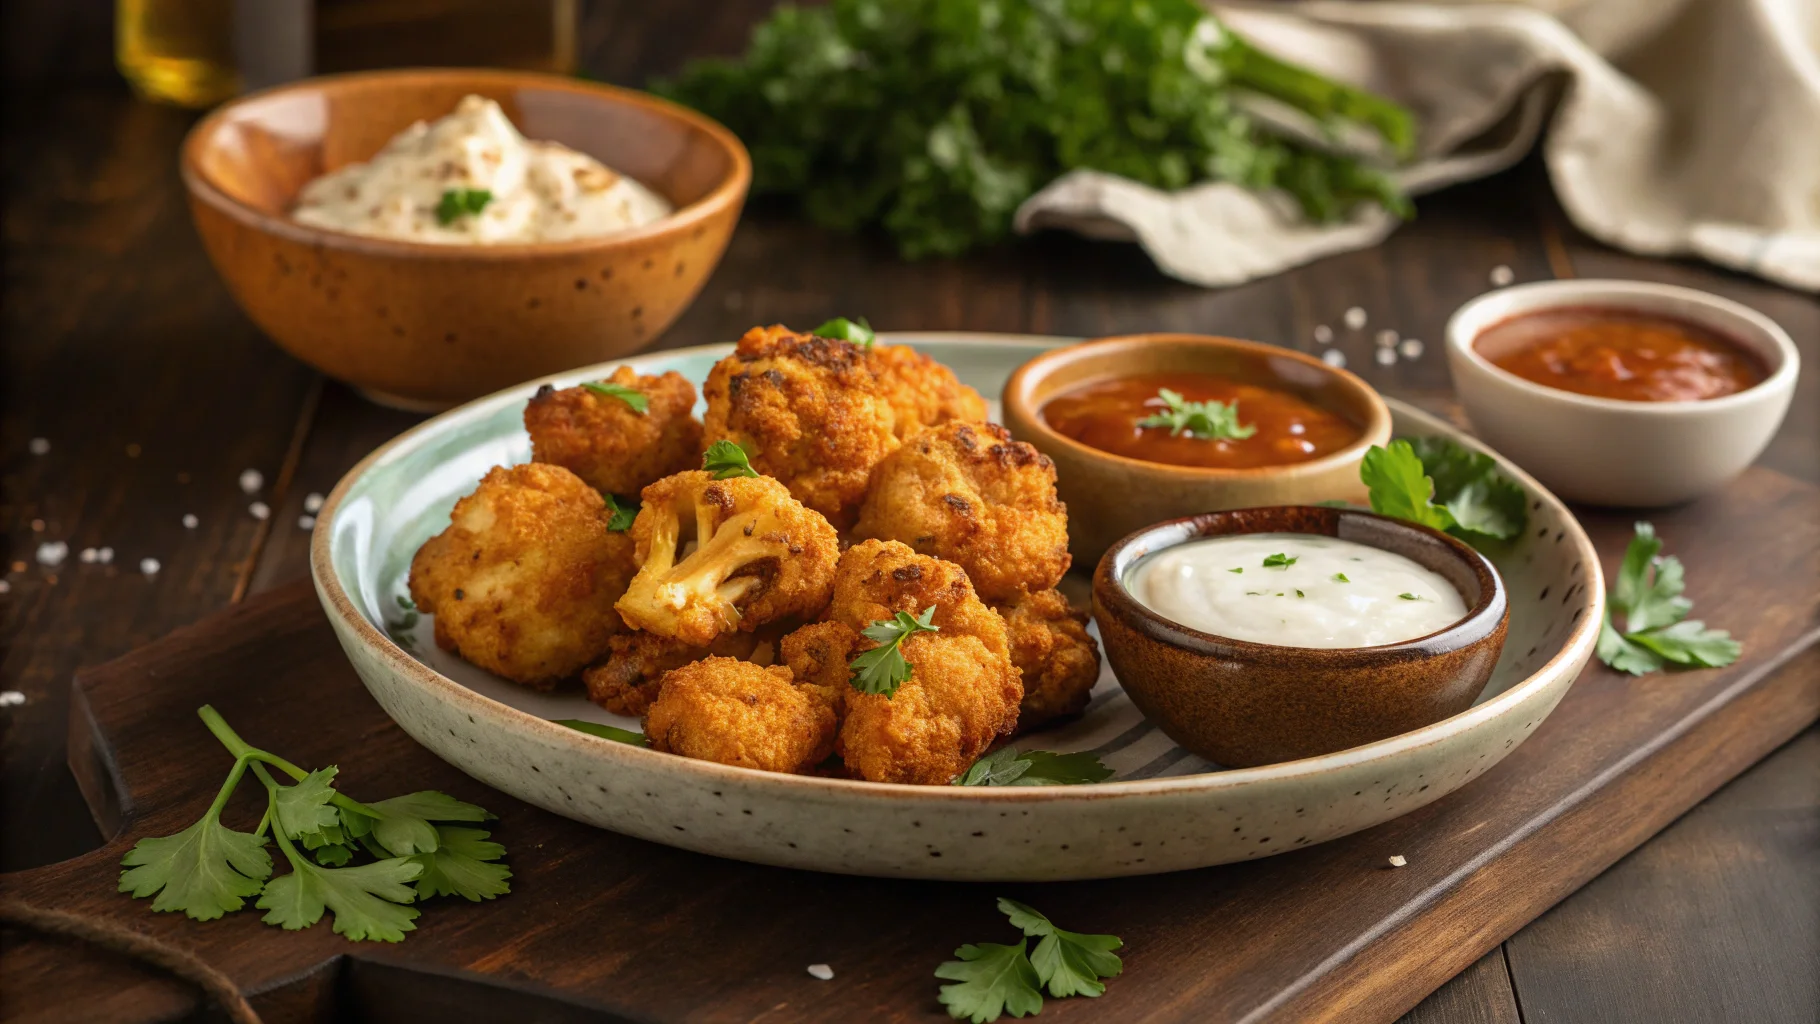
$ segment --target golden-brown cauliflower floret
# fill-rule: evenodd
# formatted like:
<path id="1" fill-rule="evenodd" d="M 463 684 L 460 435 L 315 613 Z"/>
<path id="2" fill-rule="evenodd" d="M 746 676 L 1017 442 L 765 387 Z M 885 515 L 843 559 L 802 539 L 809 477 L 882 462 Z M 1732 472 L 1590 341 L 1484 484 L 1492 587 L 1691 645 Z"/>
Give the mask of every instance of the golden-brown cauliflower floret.
<path id="1" fill-rule="evenodd" d="M 606 660 L 585 670 L 582 677 L 590 699 L 613 713 L 635 717 L 644 715 L 660 691 L 663 676 L 668 671 L 710 656 L 732 657 L 766 667 L 777 661 L 777 638 L 771 629 L 752 633 L 738 631 L 720 634 L 707 647 L 691 646 L 681 641 L 634 629 L 611 637 Z"/>
<path id="2" fill-rule="evenodd" d="M 877 466 L 854 536 L 902 541 L 920 552 L 960 564 L 984 600 L 1005 602 L 1021 592 L 1053 588 L 1069 567 L 1066 506 L 1056 497 L 1054 462 L 1026 443 L 1014 441 L 1003 427 L 994 424 L 952 422 L 920 432 Z"/>
<path id="3" fill-rule="evenodd" d="M 936 633 L 920 632 L 905 638 L 899 650 L 912 671 L 891 697 L 850 690 L 844 694 L 845 712 L 838 748 L 850 773 L 872 781 L 943 785 L 966 768 L 999 736 L 1010 733 L 1016 725 L 1023 686 L 1009 655 L 1004 622 L 979 600 L 963 571 L 954 564 L 918 554 L 903 544 L 872 540 L 854 546 L 842 556 L 828 617 L 858 631 L 901 610 L 916 615 L 932 607 Z M 870 649 L 874 642 L 862 639 L 857 649 Z"/>
<path id="4" fill-rule="evenodd" d="M 897 445 L 894 413 L 865 350 L 850 342 L 794 333 L 781 327 L 752 329 L 740 340 L 734 353 L 714 365 L 704 386 L 706 441 L 735 440 L 748 450 L 754 470 L 782 481 L 796 498 L 841 529 L 850 526 L 864 496 L 872 467 Z"/>
<path id="5" fill-rule="evenodd" d="M 994 607 L 1006 624 L 1012 662 L 1021 674 L 1024 690 L 1018 727 L 1022 732 L 1056 717 L 1079 714 L 1085 708 L 1100 671 L 1100 654 L 1096 643 L 1086 630 L 1087 614 L 1074 609 L 1062 593 L 1052 589 L 1019 596 L 1008 604 Z"/>
<path id="6" fill-rule="evenodd" d="M 820 687 L 826 692 L 832 705 L 838 710 L 844 706 L 844 695 L 851 689 L 849 682 L 852 672 L 849 664 L 862 640 L 857 631 L 841 622 L 828 621 L 807 625 L 783 637 L 778 654 L 784 664 L 789 667 L 799 685 Z"/>
<path id="7" fill-rule="evenodd" d="M 567 467 L 597 490 L 623 496 L 635 495 L 654 480 L 697 466 L 703 449 L 701 424 L 691 415 L 696 398 L 695 388 L 679 373 L 671 371 L 658 376 L 640 376 L 630 367 L 620 366 L 603 383 L 635 390 L 646 402 L 642 414 L 626 401 L 582 386 L 558 390 L 545 384 L 527 404 L 523 419 L 531 438 L 535 461 Z"/>
<path id="8" fill-rule="evenodd" d="M 613 607 L 634 572 L 632 539 L 608 529 L 609 512 L 599 494 L 567 469 L 535 463 L 491 470 L 474 492 L 456 503 L 449 527 L 423 545 L 412 560 L 410 592 L 419 610 L 433 615 L 436 644 L 501 677 L 539 689 L 548 689 L 601 655 L 622 624 Z"/>
<path id="9" fill-rule="evenodd" d="M 895 432 L 901 441 L 926 428 L 952 421 L 981 422 L 988 418 L 988 405 L 976 390 L 959 382 L 949 368 L 907 346 L 876 344 L 870 348 L 870 354 L 895 415 Z"/>
<path id="10" fill-rule="evenodd" d="M 645 717 L 645 731 L 654 749 L 699 759 L 774 772 L 805 773 L 812 770 L 832 753 L 836 732 L 836 714 L 817 687 L 795 685 L 790 670 L 779 665 L 766 668 L 732 658 L 712 657 L 671 670 L 664 676 L 661 692 Z"/>
<path id="11" fill-rule="evenodd" d="M 778 481 L 761 477 L 740 477 L 716 481 L 708 472 L 697 470 L 671 476 L 644 488 L 642 507 L 631 529 L 639 571 L 615 607 L 630 626 L 696 646 L 706 646 L 722 633 L 740 629 L 748 632 L 787 616 L 812 616 L 827 604 L 838 553 L 838 535 L 822 516 L 802 506 Z"/>

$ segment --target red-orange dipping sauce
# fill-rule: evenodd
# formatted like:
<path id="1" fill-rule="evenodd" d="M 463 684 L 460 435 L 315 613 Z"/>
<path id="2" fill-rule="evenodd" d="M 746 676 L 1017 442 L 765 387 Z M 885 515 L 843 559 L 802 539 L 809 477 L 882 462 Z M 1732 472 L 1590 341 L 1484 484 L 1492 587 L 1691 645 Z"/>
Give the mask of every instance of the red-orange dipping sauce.
<path id="1" fill-rule="evenodd" d="M 1700 325 L 1652 314 L 1604 308 L 1565 308 L 1521 315 L 1494 325 L 1473 340 L 1475 350 L 1498 367 L 1530 381 L 1561 390 L 1603 398 L 1644 402 L 1690 401 L 1723 397 L 1752 387 L 1766 379 L 1767 370 L 1754 355 L 1735 342 Z"/>
<path id="2" fill-rule="evenodd" d="M 1344 417 L 1321 408 L 1286 390 L 1241 383 L 1219 375 L 1174 373 L 1133 376 L 1088 384 L 1050 399 L 1040 410 L 1045 421 L 1061 434 L 1104 452 L 1144 461 L 1190 467 L 1237 469 L 1291 464 L 1313 460 L 1351 444 L 1362 436 L 1362 429 Z M 1167 388 L 1190 402 L 1236 402 L 1239 425 L 1256 429 L 1246 439 L 1203 439 L 1184 433 L 1173 437 L 1168 426 L 1139 427 L 1138 422 L 1166 409 L 1158 391 Z"/>

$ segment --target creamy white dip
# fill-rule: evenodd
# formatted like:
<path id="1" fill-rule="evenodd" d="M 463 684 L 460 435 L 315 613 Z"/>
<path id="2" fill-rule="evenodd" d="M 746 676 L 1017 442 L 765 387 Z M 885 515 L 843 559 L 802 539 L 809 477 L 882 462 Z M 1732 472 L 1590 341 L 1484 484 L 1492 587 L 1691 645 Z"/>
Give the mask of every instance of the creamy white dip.
<path id="1" fill-rule="evenodd" d="M 1274 533 L 1208 538 L 1171 547 L 1144 559 L 1127 574 L 1126 586 L 1137 600 L 1166 618 L 1200 631 L 1239 640 L 1302 648 L 1348 648 L 1392 644 L 1430 634 L 1466 617 L 1466 602 L 1444 577 L 1399 554 L 1342 539 L 1304 534 Z"/>
<path id="2" fill-rule="evenodd" d="M 590 157 L 553 142 L 526 140 L 495 102 L 470 94 L 450 114 L 429 125 L 420 121 L 396 136 L 368 162 L 348 165 L 312 181 L 302 191 L 292 216 L 301 223 L 370 236 L 443 244 L 523 243 L 597 237 L 648 224 L 674 212 L 670 203 L 649 189 Z M 489 194 L 477 212 L 458 201 L 480 191 Z M 444 196 L 453 192 L 460 214 L 450 218 Z"/>

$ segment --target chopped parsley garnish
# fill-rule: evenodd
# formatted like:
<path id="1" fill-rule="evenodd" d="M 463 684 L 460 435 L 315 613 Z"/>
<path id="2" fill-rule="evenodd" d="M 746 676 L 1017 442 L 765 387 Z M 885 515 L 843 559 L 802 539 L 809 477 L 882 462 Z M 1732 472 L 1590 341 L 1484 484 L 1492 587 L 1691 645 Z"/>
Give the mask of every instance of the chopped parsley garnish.
<path id="1" fill-rule="evenodd" d="M 1731 664 L 1741 655 L 1741 645 L 1724 630 L 1708 630 L 1700 620 L 1687 619 L 1693 603 L 1684 596 L 1684 568 L 1676 557 L 1661 555 L 1662 543 L 1649 522 L 1638 522 L 1608 599 L 1596 648 L 1599 658 L 1614 669 L 1636 675 L 1662 670 L 1671 664 L 1687 667 L 1720 667 Z M 1622 632 L 1615 623 L 1620 612 L 1625 618 Z"/>
<path id="2" fill-rule="evenodd" d="M 861 318 L 856 322 L 840 316 L 829 320 L 816 328 L 811 332 L 814 336 L 848 341 L 866 347 L 873 346 L 877 336 L 865 318 Z"/>
<path id="3" fill-rule="evenodd" d="M 1395 440 L 1387 447 L 1374 446 L 1364 455 L 1359 476 L 1367 487 L 1372 511 L 1451 533 L 1475 544 L 1488 539 L 1509 539 L 1520 534 L 1527 522 L 1527 497 L 1521 487 L 1498 472 L 1491 456 L 1469 450 L 1444 438 L 1420 438 L 1415 441 Z"/>
<path id="4" fill-rule="evenodd" d="M 1205 440 L 1227 439 L 1234 440 L 1249 438 L 1256 432 L 1256 426 L 1242 426 L 1238 420 L 1237 403 L 1222 403 L 1217 401 L 1189 402 L 1178 392 L 1165 388 L 1159 389 L 1158 397 L 1165 405 L 1165 409 L 1136 422 L 1139 428 L 1167 427 L 1173 437 L 1186 433 L 1195 438 Z"/>
<path id="5" fill-rule="evenodd" d="M 631 527 L 641 507 L 640 501 L 635 498 L 629 499 L 621 498 L 606 492 L 601 492 L 610 514 L 608 529 L 615 532 L 623 532 Z"/>
<path id="6" fill-rule="evenodd" d="M 403 614 L 396 620 L 385 620 L 385 627 L 388 637 L 401 648 L 415 652 L 415 639 L 413 632 L 419 621 L 419 611 L 411 598 L 403 594 L 399 594 L 394 597 Z"/>
<path id="7" fill-rule="evenodd" d="M 235 758 L 226 780 L 202 819 L 175 835 L 142 839 L 123 856 L 119 889 L 136 897 L 154 896 L 154 911 L 181 911 L 202 922 L 240 909 L 254 895 L 266 922 L 290 930 L 309 928 L 330 912 L 334 931 L 352 940 L 401 941 L 419 913 L 411 904 L 439 895 L 458 895 L 473 902 L 509 893 L 510 869 L 498 862 L 506 851 L 481 829 L 451 826 L 449 822 L 482 822 L 492 816 L 482 808 L 430 790 L 370 803 L 353 800 L 334 789 L 335 766 L 307 772 L 275 754 L 247 745 L 211 706 L 197 710 L 209 730 Z M 255 832 L 239 832 L 221 823 L 223 808 L 249 770 L 266 790 L 265 812 Z M 290 867 L 289 873 L 272 878 L 273 860 L 264 847 L 273 839 Z M 291 786 L 278 783 L 269 768 L 291 778 Z M 351 864 L 356 857 L 370 857 L 367 863 Z"/>
<path id="8" fill-rule="evenodd" d="M 935 605 L 930 605 L 918 617 L 899 610 L 891 619 L 877 620 L 861 630 L 862 635 L 880 645 L 860 653 L 850 661 L 850 684 L 859 692 L 893 697 L 899 686 L 911 679 L 912 669 L 899 650 L 904 640 L 917 633 L 940 631 L 933 623 Z"/>
<path id="9" fill-rule="evenodd" d="M 1235 574 L 1243 574 L 1243 567 L 1235 567 L 1227 570 L 1229 572 Z"/>
<path id="10" fill-rule="evenodd" d="M 1105 990 L 1104 980 L 1122 973 L 1122 961 L 1113 951 L 1124 945 L 1115 935 L 1077 933 L 1058 928 L 1044 915 L 1025 904 L 1001 897 L 997 907 L 1024 936 L 1015 946 L 987 943 L 962 945 L 955 953 L 959 960 L 944 962 L 934 971 L 937 978 L 958 983 L 940 987 L 938 999 L 954 1019 L 986 1024 L 1008 1014 L 1017 1018 L 1041 1013 L 1045 988 L 1050 998 L 1099 997 Z M 1029 939 L 1038 939 L 1035 949 L 1025 953 Z"/>
<path id="11" fill-rule="evenodd" d="M 636 746 L 649 746 L 649 739 L 642 733 L 599 723 L 573 719 L 551 720 L 556 724 L 601 738 Z"/>
<path id="12" fill-rule="evenodd" d="M 1304 592 L 1299 589 L 1294 591 L 1296 597 L 1300 598 L 1304 598 L 1305 596 Z"/>
<path id="13" fill-rule="evenodd" d="M 751 468 L 747 451 L 739 444 L 729 440 L 717 440 L 710 445 L 704 455 L 703 468 L 711 474 L 713 479 L 722 480 L 734 477 L 759 477 L 758 473 Z"/>
<path id="14" fill-rule="evenodd" d="M 1295 564 L 1298 560 L 1298 556 L 1289 556 L 1284 553 L 1274 553 L 1265 557 L 1262 564 L 1264 568 L 1277 568 L 1284 569 Z"/>
<path id="15" fill-rule="evenodd" d="M 1331 577 L 1335 582 L 1346 583 L 1350 583 L 1349 578 L 1343 573 L 1336 573 Z"/>
<path id="16" fill-rule="evenodd" d="M 979 759 L 951 784 L 959 786 L 1021 786 L 1089 784 L 1101 782 L 1114 774 L 1091 751 L 1064 754 L 1035 750 L 1020 753 L 1015 747 L 1005 747 Z"/>
<path id="17" fill-rule="evenodd" d="M 479 214 L 491 201 L 493 197 L 489 190 L 481 189 L 458 188 L 444 191 L 435 209 L 435 214 L 438 224 L 445 227 L 464 216 Z"/>
<path id="18" fill-rule="evenodd" d="M 636 413 L 643 415 L 648 412 L 649 401 L 647 396 L 635 388 L 609 381 L 586 381 L 580 386 L 594 393 L 622 401 Z"/>
<path id="19" fill-rule="evenodd" d="M 1403 592 L 1398 595 L 1400 599 L 1411 601 L 1418 601 L 1423 600 L 1423 598 L 1413 593 L 1407 592 Z"/>

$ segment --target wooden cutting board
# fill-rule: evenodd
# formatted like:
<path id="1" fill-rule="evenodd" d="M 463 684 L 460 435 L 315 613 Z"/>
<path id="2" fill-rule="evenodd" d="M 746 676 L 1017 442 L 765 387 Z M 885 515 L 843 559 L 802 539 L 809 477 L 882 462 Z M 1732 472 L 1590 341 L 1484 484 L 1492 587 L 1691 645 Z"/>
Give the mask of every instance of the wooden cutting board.
<path id="1" fill-rule="evenodd" d="M 970 885 L 827 876 L 718 860 L 584 827 L 489 790 L 430 755 L 389 721 L 348 666 L 307 584 L 273 591 L 75 679 L 70 762 L 109 843 L 90 856 L 0 877 L 0 896 L 121 924 L 193 951 L 249 993 L 268 1021 L 423 1018 L 653 1021 L 944 1020 L 931 971 L 961 943 L 1009 937 L 992 899 L 1000 893 L 1028 901 L 1073 928 L 1122 935 L 1126 969 L 1100 1000 L 1050 1001 L 1042 1020 L 1389 1021 L 1820 715 L 1820 490 L 1758 468 L 1723 494 L 1650 517 L 1686 566 L 1698 615 L 1742 639 L 1745 657 L 1729 668 L 1627 678 L 1594 662 L 1532 738 L 1489 774 L 1435 804 L 1359 835 L 1261 861 L 1147 878 L 1041 885 Z M 119 856 L 140 837 L 176 832 L 203 812 L 229 763 L 193 714 L 201 703 L 213 703 L 246 738 L 309 766 L 339 763 L 344 790 L 371 798 L 433 786 L 495 810 L 514 874 L 510 896 L 477 906 L 445 898 L 426 905 L 417 930 L 401 945 L 349 944 L 323 925 L 295 934 L 262 925 L 253 911 L 201 925 L 115 892 Z M 170 1020 L 197 1008 L 196 991 L 156 971 L 66 940 L 41 938 L 13 946 L 0 961 L 0 986 L 14 1020 Z M 1631 515 L 1582 514 L 1611 574 L 1631 531 Z M 257 818 L 248 786 L 228 814 L 243 828 Z M 831 964 L 834 981 L 809 978 L 809 963 Z"/>

